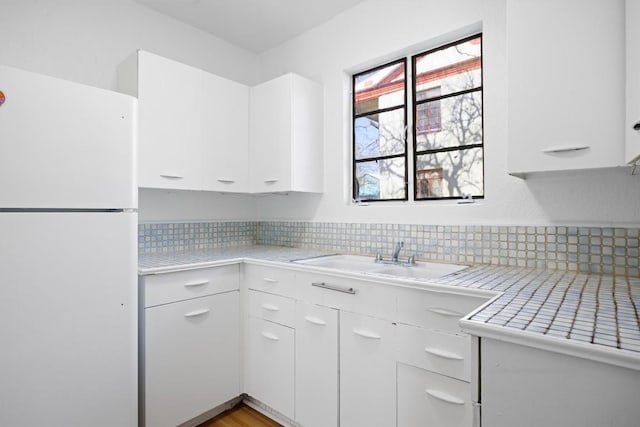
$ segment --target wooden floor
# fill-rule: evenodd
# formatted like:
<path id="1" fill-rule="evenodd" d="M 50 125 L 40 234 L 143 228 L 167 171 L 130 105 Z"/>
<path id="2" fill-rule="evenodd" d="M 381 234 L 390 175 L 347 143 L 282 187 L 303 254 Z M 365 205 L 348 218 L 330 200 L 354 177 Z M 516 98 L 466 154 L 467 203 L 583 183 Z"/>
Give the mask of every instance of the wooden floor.
<path id="1" fill-rule="evenodd" d="M 197 427 L 282 427 L 282 425 L 268 418 L 259 412 L 242 403 L 237 406 L 202 424 Z"/>

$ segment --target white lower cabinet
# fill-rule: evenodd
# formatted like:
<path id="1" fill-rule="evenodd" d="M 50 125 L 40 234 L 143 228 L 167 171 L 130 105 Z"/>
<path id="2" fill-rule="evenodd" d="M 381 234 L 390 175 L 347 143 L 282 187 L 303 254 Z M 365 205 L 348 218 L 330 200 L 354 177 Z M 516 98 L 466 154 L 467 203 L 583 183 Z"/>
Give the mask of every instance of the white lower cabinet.
<path id="1" fill-rule="evenodd" d="M 384 427 L 396 425 L 396 350 L 395 325 L 389 321 L 363 315 L 340 311 L 340 425 L 352 427 Z"/>
<path id="2" fill-rule="evenodd" d="M 472 423 L 472 407 L 470 389 L 468 383 L 452 378 L 408 365 L 397 363 L 397 395 L 398 406 L 397 427 L 404 427 L 443 426 L 443 427 L 470 427 Z"/>
<path id="3" fill-rule="evenodd" d="M 150 427 L 174 427 L 240 395 L 239 366 L 240 354 L 239 331 L 239 294 L 238 290 L 146 308 L 144 312 L 144 402 L 145 426 Z"/>
<path id="4" fill-rule="evenodd" d="M 246 352 L 245 391 L 251 396 L 285 416 L 294 419 L 294 329 L 286 326 L 255 317 L 249 317 L 248 324 Z"/>
<path id="5" fill-rule="evenodd" d="M 338 409 L 339 399 L 338 368 L 339 353 L 338 344 L 338 310 L 300 301 L 296 302 L 295 343 L 295 420 L 304 427 L 337 427 L 339 419 Z"/>

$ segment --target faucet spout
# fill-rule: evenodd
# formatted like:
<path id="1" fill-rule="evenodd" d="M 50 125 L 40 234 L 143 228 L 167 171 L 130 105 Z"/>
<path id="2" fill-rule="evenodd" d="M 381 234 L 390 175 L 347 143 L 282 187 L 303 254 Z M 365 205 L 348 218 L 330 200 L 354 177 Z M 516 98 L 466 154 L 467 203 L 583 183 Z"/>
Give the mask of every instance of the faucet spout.
<path id="1" fill-rule="evenodd" d="M 396 246 L 392 254 L 392 261 L 397 262 L 399 258 L 399 254 L 404 245 L 404 242 L 402 241 L 398 242 L 397 242 Z"/>

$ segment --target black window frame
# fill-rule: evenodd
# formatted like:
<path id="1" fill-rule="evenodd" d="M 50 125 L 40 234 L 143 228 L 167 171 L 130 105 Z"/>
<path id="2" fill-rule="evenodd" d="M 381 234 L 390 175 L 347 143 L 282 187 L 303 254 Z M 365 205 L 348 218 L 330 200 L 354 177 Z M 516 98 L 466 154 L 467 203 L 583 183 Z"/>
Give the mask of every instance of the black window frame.
<path id="1" fill-rule="evenodd" d="M 408 64 L 407 57 L 403 57 L 359 72 L 352 75 L 351 90 L 352 88 L 352 115 L 351 119 L 352 133 L 352 200 L 359 202 L 380 202 L 407 201 L 409 198 L 409 190 L 408 186 L 409 172 L 408 146 L 407 139 L 408 135 L 407 98 L 408 94 L 407 79 L 407 74 Z M 402 154 L 398 154 L 368 157 L 360 159 L 356 159 L 356 119 L 374 114 L 378 114 L 390 111 L 398 110 L 403 108 L 403 132 L 402 136 L 404 149 Z M 402 64 L 404 67 L 404 77 L 403 81 L 404 91 L 404 98 L 402 104 L 394 107 L 378 108 L 364 113 L 357 113 L 356 104 L 356 79 L 361 76 L 396 64 Z M 358 163 L 385 160 L 395 158 L 404 158 L 404 198 L 377 199 L 359 198 L 359 186 L 356 174 Z"/>
<path id="2" fill-rule="evenodd" d="M 411 56 L 411 83 L 413 120 L 412 127 L 413 145 L 412 149 L 413 163 L 413 200 L 418 201 L 441 200 L 450 200 L 463 199 L 465 195 L 456 196 L 434 197 L 418 197 L 419 186 L 417 165 L 419 156 L 429 154 L 466 150 L 480 148 L 482 152 L 483 159 L 482 164 L 482 186 L 483 190 L 482 195 L 474 195 L 473 199 L 484 199 L 486 191 L 485 184 L 485 164 L 484 135 L 484 88 L 483 81 L 484 77 L 483 58 L 483 36 L 481 32 L 475 34 Z M 471 144 L 427 150 L 417 150 L 417 138 L 418 134 L 417 127 L 417 109 L 419 105 L 467 94 L 476 92 L 479 92 L 481 101 L 481 118 L 482 142 L 477 144 Z M 474 88 L 448 93 L 417 101 L 417 83 L 416 66 L 417 58 L 464 43 L 477 38 L 480 38 L 480 85 Z"/>

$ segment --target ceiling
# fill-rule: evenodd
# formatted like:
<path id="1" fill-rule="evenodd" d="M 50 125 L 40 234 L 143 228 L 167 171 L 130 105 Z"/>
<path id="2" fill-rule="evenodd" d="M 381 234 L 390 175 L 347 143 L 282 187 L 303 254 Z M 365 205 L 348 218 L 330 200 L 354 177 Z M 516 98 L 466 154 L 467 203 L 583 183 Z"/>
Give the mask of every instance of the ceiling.
<path id="1" fill-rule="evenodd" d="M 333 17 L 363 1 L 364 0 L 134 0 L 144 6 L 210 33 L 219 38 L 256 53 L 261 53 L 329 20 Z"/>

